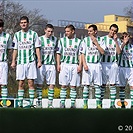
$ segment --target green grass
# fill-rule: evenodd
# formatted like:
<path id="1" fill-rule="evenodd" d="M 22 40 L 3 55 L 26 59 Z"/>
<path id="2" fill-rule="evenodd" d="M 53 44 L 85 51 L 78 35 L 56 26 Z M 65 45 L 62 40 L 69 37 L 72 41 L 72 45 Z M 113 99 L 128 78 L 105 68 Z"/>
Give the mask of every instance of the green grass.
<path id="1" fill-rule="evenodd" d="M 86 109 L 88 110 L 80 109 L 16 109 L 12 108 L 8 109 L 1 108 L 0 111 L 0 133 L 31 133 L 56 133 L 54 132 L 61 133 L 118 133 L 124 133 L 124 131 L 130 124 L 130 132 L 133 132 L 133 110 L 131 109 Z M 118 130 L 118 126 L 119 126 L 122 125 L 124 129 L 121 131 Z M 131 127 L 132 125 L 132 129 L 131 131 Z"/>

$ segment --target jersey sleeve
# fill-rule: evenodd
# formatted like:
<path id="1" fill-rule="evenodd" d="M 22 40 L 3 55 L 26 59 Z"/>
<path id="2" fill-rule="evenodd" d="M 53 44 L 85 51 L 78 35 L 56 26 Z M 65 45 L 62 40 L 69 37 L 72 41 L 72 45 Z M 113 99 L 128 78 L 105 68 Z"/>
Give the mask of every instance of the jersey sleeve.
<path id="1" fill-rule="evenodd" d="M 9 33 L 9 37 L 7 43 L 8 47 L 6 48 L 11 49 L 13 48 L 13 45 L 11 44 L 13 44 L 11 35 Z"/>
<path id="2" fill-rule="evenodd" d="M 56 47 L 56 52 L 57 54 L 61 54 L 62 48 L 62 44 L 61 40 L 62 39 L 58 40 L 57 49 Z"/>
<path id="3" fill-rule="evenodd" d="M 13 38 L 12 47 L 14 49 L 18 49 L 18 41 L 16 33 Z"/>
<path id="4" fill-rule="evenodd" d="M 104 38 L 102 37 L 101 36 L 100 43 L 100 47 L 104 49 L 104 51 L 106 47 Z"/>
<path id="5" fill-rule="evenodd" d="M 35 47 L 36 48 L 41 47 L 41 42 L 39 38 L 37 33 L 35 33 L 34 41 Z"/>
<path id="6" fill-rule="evenodd" d="M 85 45 L 86 47 L 85 40 L 84 38 L 81 42 L 79 52 L 83 54 L 85 54 L 86 50 L 86 49 Z"/>

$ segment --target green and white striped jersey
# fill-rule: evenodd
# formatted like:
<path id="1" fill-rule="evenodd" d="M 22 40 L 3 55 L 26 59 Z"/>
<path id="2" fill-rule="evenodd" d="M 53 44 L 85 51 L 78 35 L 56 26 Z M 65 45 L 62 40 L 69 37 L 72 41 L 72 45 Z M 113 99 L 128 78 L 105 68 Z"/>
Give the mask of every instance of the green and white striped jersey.
<path id="1" fill-rule="evenodd" d="M 59 54 L 61 54 L 61 62 L 63 62 L 69 64 L 78 64 L 79 49 L 81 42 L 81 40 L 77 38 L 70 39 L 67 37 L 63 37 L 65 38 L 61 38 L 58 42 L 58 45 L 56 53 Z"/>
<path id="2" fill-rule="evenodd" d="M 133 68 L 133 45 L 129 44 L 125 45 L 123 49 L 121 55 L 120 53 L 120 57 L 119 66 L 124 67 L 126 67 Z"/>
<path id="3" fill-rule="evenodd" d="M 12 47 L 12 39 L 10 34 L 3 32 L 0 34 L 0 62 L 7 61 L 8 48 L 9 49 L 13 48 Z"/>
<path id="4" fill-rule="evenodd" d="M 24 32 L 21 30 L 15 33 L 13 41 L 14 45 L 14 49 L 17 49 L 18 50 L 17 63 L 18 64 L 26 64 L 28 63 L 36 60 L 35 52 L 35 48 L 40 47 L 41 47 L 41 46 L 38 35 L 35 31 L 29 30 L 26 32 Z"/>
<path id="5" fill-rule="evenodd" d="M 54 36 L 50 36 L 52 37 L 48 38 L 43 35 L 44 36 L 39 37 L 39 38 L 41 42 L 41 54 L 42 64 L 51 65 L 51 64 L 55 64 L 55 50 L 57 42 L 57 38 Z"/>
<path id="6" fill-rule="evenodd" d="M 86 63 L 96 63 L 101 62 L 102 55 L 101 54 L 98 50 L 97 48 L 93 43 L 90 37 L 88 36 L 89 37 L 85 37 L 81 43 L 80 53 L 83 53 L 85 56 Z M 97 37 L 98 44 L 104 49 L 105 49 L 105 46 L 104 41 L 102 41 L 100 37 Z"/>
<path id="7" fill-rule="evenodd" d="M 114 40 L 112 38 L 108 37 L 108 35 L 101 37 L 103 41 L 104 39 L 105 43 L 105 47 L 106 46 L 104 54 L 102 58 L 102 62 L 111 62 L 109 63 L 113 62 L 117 62 L 118 60 L 118 54 L 116 52 L 116 44 Z M 118 38 L 118 42 L 120 46 L 120 42 Z"/>

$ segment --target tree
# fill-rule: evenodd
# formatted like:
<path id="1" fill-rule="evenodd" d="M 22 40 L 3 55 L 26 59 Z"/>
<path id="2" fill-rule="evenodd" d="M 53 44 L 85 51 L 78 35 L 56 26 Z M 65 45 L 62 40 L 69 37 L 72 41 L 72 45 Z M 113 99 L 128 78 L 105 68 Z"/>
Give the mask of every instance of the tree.
<path id="1" fill-rule="evenodd" d="M 35 31 L 40 35 L 41 35 L 45 32 L 43 30 L 45 25 L 48 23 L 48 20 L 43 17 L 43 15 L 38 14 L 40 13 L 39 9 L 29 10 L 29 11 L 25 9 L 24 9 L 23 5 L 16 2 L 10 2 L 7 0 L 3 0 L 0 4 L 0 14 L 1 12 L 0 16 L 5 22 L 5 26 L 4 26 L 7 31 L 8 32 L 13 35 L 16 31 L 20 30 L 19 23 L 20 17 L 24 15 L 29 17 L 30 23 L 30 28 Z"/>
<path id="2" fill-rule="evenodd" d="M 132 7 L 133 3 L 132 1 L 132 4 L 129 6 L 124 8 L 124 13 L 125 11 L 126 15 L 131 17 L 133 21 L 133 5 Z"/>
<path id="3" fill-rule="evenodd" d="M 37 9 L 31 10 L 29 11 L 25 9 L 24 8 L 21 4 L 15 2 L 11 2 L 7 0 L 3 0 L 0 4 L 0 18 L 2 18 L 3 19 L 5 24 L 4 23 L 4 27 L 6 31 L 12 35 L 13 38 L 14 33 L 20 30 L 19 21 L 21 16 L 28 16 L 30 21 L 30 29 L 31 29 L 37 32 L 39 36 L 43 34 L 44 34 L 44 27 L 48 22 L 48 20 L 42 17 L 44 16 L 39 14 L 41 12 Z M 16 70 L 11 69 L 10 65 L 11 63 L 12 56 L 12 52 L 9 52 L 8 55 L 9 62 L 8 60 L 9 66 L 8 83 L 8 91 L 10 96 L 16 97 L 17 92 L 18 84 L 16 80 Z M 25 87 L 27 91 L 28 86 L 25 86 Z"/>

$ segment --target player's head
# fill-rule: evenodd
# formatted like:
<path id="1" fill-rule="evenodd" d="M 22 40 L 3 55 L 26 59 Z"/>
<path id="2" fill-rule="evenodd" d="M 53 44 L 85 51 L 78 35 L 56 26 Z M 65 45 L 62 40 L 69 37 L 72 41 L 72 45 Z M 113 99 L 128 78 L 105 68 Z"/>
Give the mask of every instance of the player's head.
<path id="1" fill-rule="evenodd" d="M 109 29 L 109 37 L 113 38 L 115 34 L 117 34 L 119 29 L 118 26 L 119 25 L 113 24 L 112 24 Z"/>
<path id="2" fill-rule="evenodd" d="M 72 39 L 74 36 L 75 32 L 75 28 L 71 23 L 69 26 L 68 24 L 65 28 L 65 34 L 68 38 Z"/>
<path id="3" fill-rule="evenodd" d="M 53 35 L 54 30 L 54 26 L 52 24 L 48 24 L 45 26 L 44 33 L 45 31 L 45 36 L 49 38 L 49 37 Z"/>
<path id="4" fill-rule="evenodd" d="M 120 37 L 121 41 L 123 42 L 124 39 L 128 40 L 128 42 L 133 43 L 133 37 L 129 34 L 131 33 L 125 32 L 124 31 Z"/>
<path id="5" fill-rule="evenodd" d="M 88 30 L 88 35 L 91 35 L 96 36 L 98 29 L 97 31 L 97 26 L 93 24 L 91 25 L 89 25 Z"/>
<path id="6" fill-rule="evenodd" d="M 29 18 L 26 16 L 22 16 L 20 19 L 20 26 L 22 30 L 27 31 L 29 26 Z"/>
<path id="7" fill-rule="evenodd" d="M 0 33 L 2 33 L 4 25 L 4 22 L 1 18 L 0 20 Z"/>

